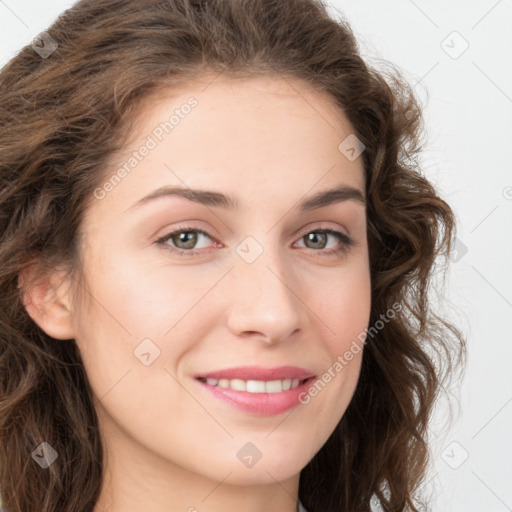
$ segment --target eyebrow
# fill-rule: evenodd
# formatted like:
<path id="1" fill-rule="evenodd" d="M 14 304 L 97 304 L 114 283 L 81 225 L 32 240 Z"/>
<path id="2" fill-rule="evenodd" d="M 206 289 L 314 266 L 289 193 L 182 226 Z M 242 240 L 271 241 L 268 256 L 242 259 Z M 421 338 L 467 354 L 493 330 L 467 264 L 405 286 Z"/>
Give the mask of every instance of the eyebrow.
<path id="1" fill-rule="evenodd" d="M 226 209 L 236 209 L 239 205 L 238 201 L 234 198 L 221 193 L 212 191 L 177 187 L 165 186 L 155 190 L 149 194 L 140 199 L 125 211 L 131 210 L 158 198 L 177 196 L 210 207 L 220 207 Z M 346 185 L 340 185 L 334 188 L 322 191 L 303 201 L 298 206 L 300 211 L 309 211 L 321 208 L 333 204 L 350 200 L 354 200 L 364 205 L 366 201 L 362 193 L 359 189 Z"/>

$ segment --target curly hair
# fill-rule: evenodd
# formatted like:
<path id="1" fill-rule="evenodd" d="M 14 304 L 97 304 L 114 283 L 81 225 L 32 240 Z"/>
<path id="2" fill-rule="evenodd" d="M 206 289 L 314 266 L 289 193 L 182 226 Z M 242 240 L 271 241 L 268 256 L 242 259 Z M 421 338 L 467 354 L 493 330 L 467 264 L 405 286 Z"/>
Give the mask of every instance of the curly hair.
<path id="1" fill-rule="evenodd" d="M 59 44 L 52 54 L 44 59 L 28 44 L 0 71 L 0 489 L 7 512 L 90 512 L 94 507 L 102 487 L 104 456 L 92 392 L 76 342 L 57 343 L 33 321 L 24 308 L 22 271 L 35 263 L 46 269 L 63 267 L 74 276 L 80 276 L 81 221 L 97 186 L 105 180 L 105 169 L 129 137 L 135 116 L 145 99 L 162 88 L 189 83 L 206 71 L 234 77 L 260 75 L 299 78 L 333 98 L 345 113 L 365 149 L 362 154 L 366 179 L 367 223 L 371 284 L 371 325 L 396 302 L 403 306 L 375 336 L 367 337 L 358 384 L 348 408 L 324 446 L 300 473 L 299 498 L 311 512 L 368 511 L 375 499 L 384 511 L 418 510 L 416 496 L 430 462 L 427 427 L 441 390 L 466 359 L 466 340 L 451 322 L 432 311 L 429 294 L 440 261 L 446 265 L 455 234 L 455 215 L 423 173 L 419 162 L 424 124 L 419 100 L 401 71 L 389 62 L 381 71 L 363 61 L 353 30 L 341 15 L 334 17 L 322 0 L 81 0 L 61 15 L 46 32 Z M 57 451 L 61 459 L 42 472 L 30 455 L 44 441 Z"/>

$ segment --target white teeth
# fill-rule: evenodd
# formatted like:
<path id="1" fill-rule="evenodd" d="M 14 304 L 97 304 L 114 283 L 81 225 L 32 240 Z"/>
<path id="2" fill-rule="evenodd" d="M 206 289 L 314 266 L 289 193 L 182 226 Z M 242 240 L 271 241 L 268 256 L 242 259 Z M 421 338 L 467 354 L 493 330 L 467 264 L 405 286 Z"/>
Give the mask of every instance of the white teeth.
<path id="1" fill-rule="evenodd" d="M 250 380 L 246 381 L 239 379 L 233 379 L 229 380 L 224 378 L 220 379 L 210 378 L 206 378 L 206 384 L 213 386 L 217 386 L 223 388 L 230 388 L 239 391 L 245 391 L 253 393 L 277 393 L 298 387 L 300 382 L 299 379 L 288 379 L 268 381 L 264 381 Z"/>
<path id="2" fill-rule="evenodd" d="M 227 379 L 220 379 L 218 382 L 218 386 L 222 388 L 228 388 L 230 384 L 230 381 Z"/>
<path id="3" fill-rule="evenodd" d="M 265 382 L 263 381 L 249 380 L 246 384 L 246 391 L 253 393 L 264 393 L 265 391 Z"/>
<path id="4" fill-rule="evenodd" d="M 246 382 L 242 380 L 238 379 L 231 379 L 229 388 L 230 387 L 233 389 L 240 391 L 245 391 L 246 389 Z"/>
<path id="5" fill-rule="evenodd" d="M 268 393 L 273 393 L 280 392 L 283 390 L 282 381 L 280 380 L 277 380 L 273 381 L 267 381 L 265 384 L 265 392 Z"/>

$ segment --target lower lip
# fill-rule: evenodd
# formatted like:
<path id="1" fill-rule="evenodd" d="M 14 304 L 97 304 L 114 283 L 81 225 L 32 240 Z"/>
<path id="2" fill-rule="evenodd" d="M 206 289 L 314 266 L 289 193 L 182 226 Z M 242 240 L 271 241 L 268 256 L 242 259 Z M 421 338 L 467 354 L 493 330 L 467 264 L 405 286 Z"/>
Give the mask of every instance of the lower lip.
<path id="1" fill-rule="evenodd" d="M 222 388 L 218 386 L 212 386 L 196 379 L 199 384 L 211 393 L 215 397 L 228 403 L 237 409 L 256 414 L 265 415 L 276 415 L 284 412 L 296 406 L 300 403 L 299 398 L 301 394 L 306 393 L 308 389 L 314 381 L 314 377 L 308 379 L 296 388 L 276 393 L 253 393 L 245 391 L 239 391 L 229 388 Z"/>

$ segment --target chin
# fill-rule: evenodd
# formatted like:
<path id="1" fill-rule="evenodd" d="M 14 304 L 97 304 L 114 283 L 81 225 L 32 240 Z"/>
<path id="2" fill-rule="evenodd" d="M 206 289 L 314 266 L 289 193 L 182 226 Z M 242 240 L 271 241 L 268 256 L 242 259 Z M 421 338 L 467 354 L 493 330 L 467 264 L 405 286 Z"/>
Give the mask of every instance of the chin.
<path id="1" fill-rule="evenodd" d="M 250 485 L 268 485 L 286 481 L 300 474 L 300 472 L 307 463 L 307 460 L 304 464 L 300 461 L 290 460 L 286 462 L 282 460 L 277 461 L 273 459 L 265 462 L 262 459 L 253 466 L 249 468 L 242 465 L 233 467 L 226 467 L 226 476 L 231 470 L 232 472 L 227 479 L 226 483 L 243 486 Z"/>
<path id="2" fill-rule="evenodd" d="M 298 475 L 313 457 L 315 453 L 313 445 L 309 449 L 302 443 L 298 443 L 294 446 L 285 448 L 286 442 L 281 443 L 277 440 L 277 446 L 267 440 L 267 444 L 259 443 L 261 450 L 259 454 L 255 452 L 252 460 L 244 455 L 252 452 L 253 448 L 249 443 L 236 453 L 235 459 L 224 460 L 223 467 L 226 476 L 231 470 L 232 472 L 227 480 L 234 485 L 260 485 L 273 484 L 277 481 L 285 481 Z M 213 477 L 218 478 L 217 470 Z"/>

